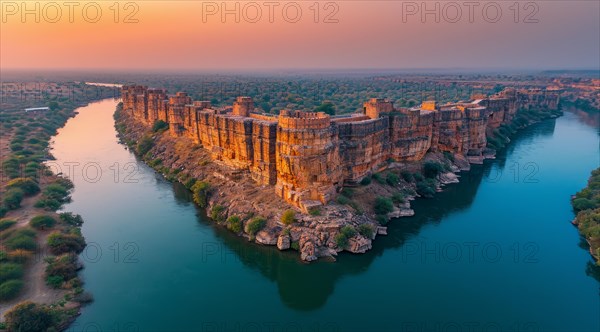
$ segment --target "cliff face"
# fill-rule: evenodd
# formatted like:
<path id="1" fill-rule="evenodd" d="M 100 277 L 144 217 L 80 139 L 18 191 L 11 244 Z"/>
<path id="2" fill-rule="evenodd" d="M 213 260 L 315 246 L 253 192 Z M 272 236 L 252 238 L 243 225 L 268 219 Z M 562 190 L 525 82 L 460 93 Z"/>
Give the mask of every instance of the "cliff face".
<path id="1" fill-rule="evenodd" d="M 519 108 L 539 107 L 555 110 L 558 106 L 558 94 L 545 91 L 519 91 L 508 89 L 494 96 L 463 103 L 440 105 L 430 101 L 411 109 L 395 109 L 390 101 L 382 99 L 372 99 L 365 103 L 362 114 L 332 117 L 326 114 L 283 110 L 278 117 L 255 113 L 251 97 L 238 97 L 231 109 L 215 109 L 206 101 L 194 101 L 183 91 L 169 97 L 162 89 L 149 89 L 143 86 L 123 86 L 122 91 L 123 109 L 131 114 L 135 120 L 149 126 L 159 119 L 168 123 L 170 135 L 174 137 L 185 137 L 209 151 L 212 159 L 231 168 L 248 171 L 253 179 L 261 185 L 273 185 L 276 193 L 286 201 L 306 211 L 314 206 L 327 203 L 344 183 L 355 184 L 366 176 L 385 167 L 389 158 L 398 161 L 422 159 L 428 151 L 443 151 L 463 155 L 472 162 L 481 162 L 486 144 L 486 132 L 512 120 Z"/>

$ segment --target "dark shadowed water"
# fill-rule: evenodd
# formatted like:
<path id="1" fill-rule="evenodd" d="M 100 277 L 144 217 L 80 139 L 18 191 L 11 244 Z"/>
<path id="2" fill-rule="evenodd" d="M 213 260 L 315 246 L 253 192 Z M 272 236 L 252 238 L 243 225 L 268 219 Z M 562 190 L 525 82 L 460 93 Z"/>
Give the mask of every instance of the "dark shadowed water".
<path id="1" fill-rule="evenodd" d="M 82 273 L 86 290 L 94 294 L 95 302 L 85 308 L 71 329 L 77 331 L 188 331 L 334 331 L 356 330 L 443 331 L 471 330 L 502 331 L 598 331 L 600 327 L 600 290 L 597 271 L 576 230 L 569 222 L 574 216 L 569 203 L 569 196 L 585 186 L 590 171 L 599 165 L 599 132 L 569 113 L 558 119 L 546 121 L 521 132 L 498 158 L 461 175 L 461 183 L 449 186 L 433 199 L 412 202 L 417 216 L 393 221 L 386 237 L 378 237 L 371 252 L 363 255 L 341 254 L 335 263 L 319 262 L 307 265 L 300 262 L 296 254 L 248 243 L 206 220 L 190 201 L 189 193 L 179 185 L 168 183 L 138 160 L 117 139 L 112 117 L 117 101 L 106 100 L 80 109 L 55 138 L 52 152 L 64 174 L 72 161 L 74 184 L 73 202 L 64 208 L 82 215 L 85 220 L 83 232 L 89 244 L 82 256 L 86 266 Z"/>

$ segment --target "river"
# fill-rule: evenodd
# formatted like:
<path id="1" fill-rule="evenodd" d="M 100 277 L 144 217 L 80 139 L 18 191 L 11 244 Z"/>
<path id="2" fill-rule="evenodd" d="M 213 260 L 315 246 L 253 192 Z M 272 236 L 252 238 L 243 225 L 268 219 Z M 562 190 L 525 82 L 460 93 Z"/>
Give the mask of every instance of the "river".
<path id="1" fill-rule="evenodd" d="M 461 183 L 450 185 L 434 198 L 413 201 L 415 216 L 390 222 L 387 236 L 378 237 L 371 251 L 362 255 L 340 254 L 337 262 L 301 263 L 296 254 L 250 243 L 209 222 L 193 204 L 188 193 L 182 186 L 165 181 L 118 142 L 112 117 L 117 101 L 109 99 L 78 109 L 79 114 L 68 121 L 51 143 L 54 165 L 74 180 L 73 201 L 63 209 L 83 215 L 85 222 L 82 229 L 89 246 L 81 256 L 86 268 L 80 272 L 87 290 L 93 294 L 96 301 L 83 308 L 71 331 L 257 331 L 335 331 L 358 330 L 443 331 L 467 330 L 506 331 L 600 331 L 600 276 L 571 221 L 573 217 L 569 196 L 585 186 L 590 171 L 599 165 L 599 132 L 571 113 L 533 126 L 518 134 L 508 148 L 493 159 L 461 175 Z"/>

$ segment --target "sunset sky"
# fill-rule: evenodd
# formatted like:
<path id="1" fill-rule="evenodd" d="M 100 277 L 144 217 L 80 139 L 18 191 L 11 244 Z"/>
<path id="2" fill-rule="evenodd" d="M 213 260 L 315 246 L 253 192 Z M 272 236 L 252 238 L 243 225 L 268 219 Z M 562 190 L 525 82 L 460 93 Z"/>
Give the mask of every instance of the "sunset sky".
<path id="1" fill-rule="evenodd" d="M 118 13 L 113 1 L 75 2 L 78 6 L 71 7 L 60 1 L 29 1 L 26 8 L 31 11 L 23 17 L 22 1 L 2 1 L 0 65 L 2 69 L 182 69 L 199 70 L 305 68 L 481 68 L 518 69 L 575 68 L 598 69 L 600 65 L 600 1 L 546 1 L 520 2 L 518 13 L 513 1 L 477 2 L 471 8 L 463 2 L 426 2 L 431 13 L 422 18 L 421 2 L 348 0 L 318 3 L 318 15 L 314 1 L 257 1 L 227 1 L 227 7 L 233 12 L 222 18 L 221 2 L 185 1 L 120 1 Z"/>

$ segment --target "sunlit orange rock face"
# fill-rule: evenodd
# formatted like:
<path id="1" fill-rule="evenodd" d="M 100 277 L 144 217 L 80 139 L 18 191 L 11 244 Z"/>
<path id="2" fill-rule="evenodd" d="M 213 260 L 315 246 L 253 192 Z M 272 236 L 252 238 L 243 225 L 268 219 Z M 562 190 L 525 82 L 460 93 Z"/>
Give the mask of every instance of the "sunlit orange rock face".
<path id="1" fill-rule="evenodd" d="M 426 101 L 420 107 L 395 109 L 389 100 L 373 98 L 364 104 L 362 113 L 332 117 L 324 113 L 282 110 L 278 117 L 255 112 L 252 97 L 238 97 L 231 108 L 215 108 L 207 101 L 193 101 L 184 91 L 170 96 L 165 90 L 133 85 L 122 87 L 123 109 L 148 126 L 161 119 L 169 124 L 169 134 L 174 137 L 186 137 L 210 152 L 213 160 L 237 171 L 248 171 L 257 184 L 274 186 L 275 192 L 287 202 L 306 211 L 315 206 L 326 203 L 333 199 L 338 189 L 345 184 L 355 184 L 365 177 L 386 167 L 389 161 L 418 161 L 431 151 L 444 151 L 465 156 L 472 162 L 482 161 L 486 142 L 486 133 L 501 125 L 512 121 L 518 109 L 536 107 L 554 109 L 558 108 L 558 94 L 549 91 L 507 89 L 493 96 L 476 99 L 470 102 L 439 105 L 434 101 Z"/>

